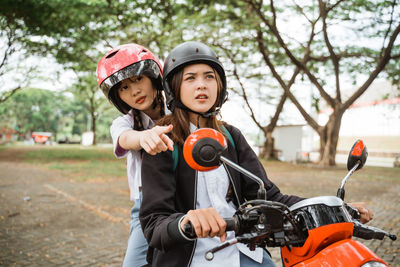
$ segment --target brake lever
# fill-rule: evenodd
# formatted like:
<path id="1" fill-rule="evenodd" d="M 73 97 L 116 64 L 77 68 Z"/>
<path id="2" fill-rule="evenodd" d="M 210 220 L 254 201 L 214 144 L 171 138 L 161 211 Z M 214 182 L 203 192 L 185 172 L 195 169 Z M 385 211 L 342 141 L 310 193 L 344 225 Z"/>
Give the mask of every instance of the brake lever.
<path id="1" fill-rule="evenodd" d="M 234 239 L 226 241 L 220 245 L 213 248 L 209 250 L 205 253 L 205 258 L 208 262 L 209 261 L 213 260 L 214 256 L 214 253 L 227 247 L 235 244 L 239 242 L 238 238 L 234 238 Z"/>
<path id="2" fill-rule="evenodd" d="M 361 216 L 358 210 L 355 208 L 345 203 L 344 205 L 346 209 L 350 215 L 353 220 L 360 221 L 361 217 Z"/>
<path id="3" fill-rule="evenodd" d="M 205 253 L 205 257 L 207 261 L 211 261 L 214 257 L 214 254 L 219 251 L 234 244 L 239 243 L 247 244 L 249 246 L 250 250 L 254 250 L 256 248 L 257 244 L 256 242 L 263 239 L 265 237 L 266 233 L 264 233 L 260 235 L 258 235 L 254 233 L 249 233 L 237 237 L 233 239 L 226 241 L 223 243 L 209 250 Z"/>

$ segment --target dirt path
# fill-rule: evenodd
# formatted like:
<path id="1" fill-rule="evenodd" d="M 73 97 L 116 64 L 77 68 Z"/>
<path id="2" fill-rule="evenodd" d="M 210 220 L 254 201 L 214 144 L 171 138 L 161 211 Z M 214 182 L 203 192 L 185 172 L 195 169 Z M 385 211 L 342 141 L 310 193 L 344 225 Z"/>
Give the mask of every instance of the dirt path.
<path id="1" fill-rule="evenodd" d="M 62 266 L 74 264 L 78 266 L 121 266 L 129 230 L 129 203 L 126 191 L 126 181 L 113 182 L 112 185 L 105 183 L 76 183 L 67 179 L 56 172 L 45 170 L 39 167 L 21 163 L 17 161 L 5 161 L 4 153 L 0 153 L 0 207 L 0 266 Z"/>
<path id="2" fill-rule="evenodd" d="M 56 171 L 50 171 L 39 166 L 21 163 L 21 157 L 13 151 L 13 156 L 7 151 L 0 151 L 0 266 L 63 266 L 67 265 L 86 266 L 121 266 L 128 236 L 128 226 L 130 205 L 126 180 L 79 182 L 71 180 Z M 371 172 L 371 179 L 363 180 L 354 179 L 348 182 L 347 200 L 364 200 L 375 212 L 375 219 L 370 224 L 400 235 L 400 182 L 390 183 L 377 179 L 378 174 Z M 288 171 L 276 165 L 267 167 L 270 178 L 284 191 L 304 196 L 328 195 L 334 193 L 341 178 L 323 179 L 325 170 L 320 171 L 301 169 L 302 177 L 295 166 Z M 400 241 L 385 240 L 362 241 L 372 250 L 380 256 L 393 267 L 400 266 Z M 270 249 L 277 266 L 281 266 L 278 249 Z"/>

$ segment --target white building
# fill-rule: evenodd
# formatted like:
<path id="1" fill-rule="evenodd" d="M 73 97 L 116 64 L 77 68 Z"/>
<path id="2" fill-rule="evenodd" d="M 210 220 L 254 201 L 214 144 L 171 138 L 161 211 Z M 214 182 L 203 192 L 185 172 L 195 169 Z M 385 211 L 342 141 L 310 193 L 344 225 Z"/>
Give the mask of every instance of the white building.
<path id="1" fill-rule="evenodd" d="M 354 142 L 358 139 L 362 139 L 365 143 L 369 152 L 368 165 L 392 166 L 396 156 L 400 154 L 400 103 L 399 90 L 386 81 L 376 81 L 367 90 L 343 115 L 339 136 L 338 151 L 336 159 L 337 163 L 344 163 L 347 159 L 347 154 Z M 281 150 L 281 159 L 287 161 L 294 161 L 297 159 L 304 159 L 307 153 L 311 153 L 311 160 L 318 160 L 319 137 L 310 126 L 298 125 L 286 125 L 277 127 L 273 134 L 275 141 L 275 149 Z M 320 113 L 318 117 L 318 122 L 323 126 L 327 121 L 330 113 L 329 108 Z M 343 99 L 349 97 L 344 94 Z"/>

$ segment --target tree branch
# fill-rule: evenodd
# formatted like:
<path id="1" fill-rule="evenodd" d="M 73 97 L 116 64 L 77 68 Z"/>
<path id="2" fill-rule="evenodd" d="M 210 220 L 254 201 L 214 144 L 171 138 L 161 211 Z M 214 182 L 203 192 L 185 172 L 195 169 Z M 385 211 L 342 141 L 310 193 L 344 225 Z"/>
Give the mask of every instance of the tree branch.
<path id="1" fill-rule="evenodd" d="M 242 83 L 237 71 L 236 62 L 232 54 L 224 47 L 222 45 L 216 44 L 216 46 L 217 46 L 223 50 L 232 63 L 234 67 L 233 70 L 233 74 L 234 76 L 237 80 L 239 84 L 242 91 L 242 96 L 245 101 L 246 104 L 249 109 L 251 114 L 250 115 L 252 119 L 259 128 L 263 131 L 265 131 L 264 127 L 258 122 L 255 116 L 255 114 L 249 102 L 246 91 L 244 87 L 243 83 Z"/>
<path id="2" fill-rule="evenodd" d="M 344 58 L 354 58 L 367 57 L 372 59 L 375 60 L 379 59 L 379 57 L 372 56 L 361 53 L 352 53 L 343 52 L 336 54 L 337 59 L 340 60 Z M 328 61 L 331 59 L 330 55 L 328 56 L 318 56 L 320 57 L 311 56 L 310 59 L 311 61 L 324 62 Z M 394 57 L 393 55 L 392 58 Z"/>
<path id="3" fill-rule="evenodd" d="M 310 24 L 312 24 L 312 20 L 308 18 L 308 17 L 301 6 L 299 5 L 294 1 L 293 1 L 297 9 L 306 19 Z"/>
<path id="4" fill-rule="evenodd" d="M 334 4 L 328 8 L 326 9 L 327 13 L 328 13 L 342 2 L 345 0 L 340 0 L 338 1 Z"/>
<path id="5" fill-rule="evenodd" d="M 393 17 L 394 11 L 396 4 L 397 0 L 394 0 L 392 3 L 392 8 L 390 20 L 389 25 L 384 37 L 382 44 L 381 57 L 384 50 L 384 46 L 386 39 L 388 36 L 390 32 L 391 28 L 393 24 Z"/>
<path id="6" fill-rule="evenodd" d="M 283 98 L 289 97 L 292 102 L 297 108 L 304 118 L 312 128 L 319 132 L 321 131 L 321 127 L 319 125 L 308 113 L 297 100 L 295 96 L 290 92 L 290 89 L 295 80 L 295 79 L 301 69 L 297 65 L 291 79 L 287 85 L 285 83 L 281 77 L 277 72 L 274 66 L 270 60 L 267 52 L 267 48 L 264 45 L 261 28 L 257 30 L 257 39 L 259 46 L 259 50 L 263 56 L 264 60 L 269 67 L 272 73 L 275 78 L 279 83 L 284 90 Z M 311 51 L 310 47 L 313 40 L 315 36 L 315 25 L 319 18 L 314 22 L 311 21 L 311 31 L 310 35 L 301 64 L 305 65 L 309 60 Z M 282 105 L 283 108 L 283 102 Z"/>
<path id="7" fill-rule="evenodd" d="M 326 5 L 322 0 L 318 0 L 319 4 L 320 13 L 322 18 L 323 26 L 323 34 L 326 46 L 327 46 L 330 56 L 330 58 L 333 64 L 334 68 L 336 87 L 336 96 L 337 100 L 341 103 L 340 83 L 339 76 L 339 61 L 337 56 L 329 39 L 327 31 L 327 22 L 326 24 L 327 14 Z"/>
<path id="8" fill-rule="evenodd" d="M 273 34 L 277 39 L 280 45 L 285 51 L 286 54 L 294 64 L 300 68 L 307 75 L 310 80 L 316 87 L 320 93 L 322 97 L 326 100 L 327 103 L 333 107 L 335 103 L 331 96 L 325 91 L 320 83 L 319 83 L 317 78 L 311 73 L 309 69 L 296 58 L 288 48 L 286 44 L 283 40 L 276 26 L 276 21 L 272 24 L 267 20 L 263 14 L 260 9 L 256 9 L 254 3 L 250 0 L 245 0 L 255 11 L 259 17 L 268 27 Z M 271 6 L 273 14 L 273 17 L 276 17 L 276 13 L 273 5 Z M 272 5 L 274 0 L 271 0 Z"/>
<path id="9" fill-rule="evenodd" d="M 4 102 L 17 92 L 17 91 L 21 89 L 21 86 L 17 86 L 16 88 L 12 89 L 12 90 L 7 92 L 0 96 L 0 104 Z"/>
<path id="10" fill-rule="evenodd" d="M 389 40 L 387 47 L 383 50 L 385 51 L 383 55 L 379 61 L 375 69 L 370 75 L 369 77 L 361 87 L 342 105 L 341 109 L 343 110 L 347 109 L 350 105 L 354 103 L 354 101 L 364 93 L 368 88 L 381 71 L 383 70 L 391 58 L 391 53 L 394 43 L 396 40 L 400 32 L 400 24 L 398 24 Z"/>
<path id="11" fill-rule="evenodd" d="M 8 56 L 13 52 L 12 45 L 13 45 L 13 41 L 15 36 L 15 32 L 9 27 L 6 27 L 11 31 L 7 32 L 7 46 L 4 52 L 4 54 L 1 62 L 0 63 L 0 69 L 6 64 Z"/>

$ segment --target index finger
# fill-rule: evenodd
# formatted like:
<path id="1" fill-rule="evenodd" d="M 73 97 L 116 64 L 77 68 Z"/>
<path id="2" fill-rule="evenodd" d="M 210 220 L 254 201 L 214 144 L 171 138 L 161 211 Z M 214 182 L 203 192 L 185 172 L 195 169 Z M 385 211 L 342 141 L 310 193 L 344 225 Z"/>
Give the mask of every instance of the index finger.
<path id="1" fill-rule="evenodd" d="M 171 131 L 172 131 L 173 126 L 171 124 L 167 126 L 157 126 L 152 129 L 159 135 L 169 133 Z"/>

